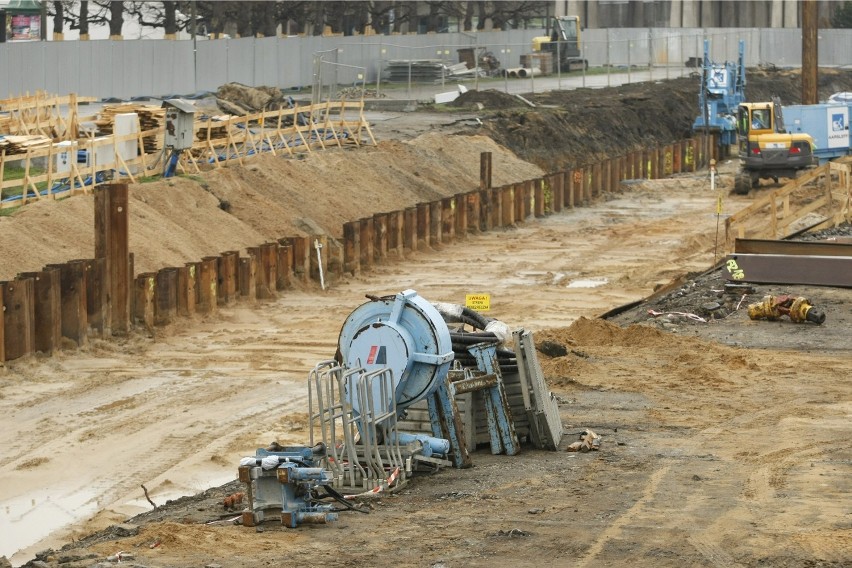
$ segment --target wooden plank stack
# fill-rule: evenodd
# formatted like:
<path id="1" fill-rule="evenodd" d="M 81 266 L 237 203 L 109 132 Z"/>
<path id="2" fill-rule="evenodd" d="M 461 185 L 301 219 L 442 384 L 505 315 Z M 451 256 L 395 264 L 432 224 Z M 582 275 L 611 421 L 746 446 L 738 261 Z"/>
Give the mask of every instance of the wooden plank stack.
<path id="1" fill-rule="evenodd" d="M 52 141 L 49 137 L 41 135 L 22 135 L 20 136 L 8 136 L 0 137 L 0 150 L 5 150 L 6 155 L 24 154 L 31 149 L 40 148 L 49 145 Z"/>
<path id="2" fill-rule="evenodd" d="M 98 129 L 98 135 L 112 135 L 116 114 L 135 113 L 139 116 L 140 128 L 142 132 L 162 129 L 165 122 L 165 109 L 152 105 L 128 104 L 121 104 L 104 107 L 95 123 Z M 148 154 L 159 152 L 162 148 L 161 143 L 157 136 L 144 136 L 143 141 L 144 151 Z"/>

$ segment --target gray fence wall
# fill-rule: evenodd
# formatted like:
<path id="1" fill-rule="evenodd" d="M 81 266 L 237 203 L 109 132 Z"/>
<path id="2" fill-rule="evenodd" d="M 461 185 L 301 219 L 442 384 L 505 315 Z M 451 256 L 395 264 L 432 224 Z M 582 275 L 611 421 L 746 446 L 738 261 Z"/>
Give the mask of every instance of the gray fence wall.
<path id="1" fill-rule="evenodd" d="M 77 93 L 85 96 L 127 98 L 147 95 L 156 97 L 216 90 L 220 85 L 233 81 L 255 86 L 265 85 L 297 90 L 312 85 L 314 77 L 314 59 L 317 53 L 335 50 L 337 84 L 373 83 L 389 60 L 438 59 L 451 63 L 459 62 L 457 50 L 471 47 L 491 51 L 505 68 L 520 66 L 520 56 L 530 52 L 532 37 L 544 35 L 543 30 L 512 30 L 500 32 L 454 33 L 432 35 L 258 38 L 187 41 L 152 40 L 37 42 L 0 44 L 0 98 L 41 90 L 58 94 Z M 591 66 L 632 67 L 681 67 L 689 57 L 701 57 L 704 37 L 711 39 L 712 58 L 717 61 L 736 60 L 739 39 L 746 40 L 746 65 L 770 64 L 793 67 L 801 65 L 801 31 L 796 29 L 651 29 L 616 28 L 587 30 L 583 36 L 583 53 Z M 852 66 L 852 30 L 820 30 L 819 63 L 825 66 Z"/>

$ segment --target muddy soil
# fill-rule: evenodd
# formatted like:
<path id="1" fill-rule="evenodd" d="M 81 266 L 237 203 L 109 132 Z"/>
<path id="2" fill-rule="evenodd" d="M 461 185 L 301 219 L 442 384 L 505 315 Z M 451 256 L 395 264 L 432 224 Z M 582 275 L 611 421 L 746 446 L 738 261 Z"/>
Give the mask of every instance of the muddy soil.
<path id="1" fill-rule="evenodd" d="M 673 319 L 648 321 L 646 305 L 607 321 L 596 317 L 676 283 L 670 291 L 703 287 L 690 304 L 660 299 L 659 311 L 698 311 L 720 283 L 698 277 L 714 263 L 716 197 L 704 172 L 634 183 L 596 203 L 394 259 L 368 273 L 336 276 L 329 291 L 305 285 L 259 305 L 227 305 L 216 314 L 116 340 L 95 340 L 83 349 L 8 363 L 0 381 L 2 552 L 19 565 L 45 549 L 30 566 L 92 566 L 123 550 L 140 566 L 266 566 L 287 561 L 352 566 L 620 565 L 667 566 L 845 566 L 852 560 L 852 522 L 850 518 L 852 359 L 849 337 L 850 289 L 810 290 L 786 286 L 785 293 L 807 295 L 826 309 L 826 323 L 819 328 L 782 322 L 749 322 L 731 300 L 726 317 L 701 326 Z M 240 487 L 234 481 L 238 459 L 275 440 L 288 445 L 308 442 L 306 375 L 315 363 L 333 356 L 341 322 L 369 294 L 393 293 L 412 287 L 428 300 L 463 303 L 465 293 L 491 293 L 492 317 L 566 347 L 563 357 L 539 355 L 566 429 L 563 447 L 587 427 L 604 437 L 600 452 L 543 452 L 526 446 L 518 457 L 494 456 L 484 447 L 473 453 L 474 468 L 417 477 L 401 491 L 369 502 L 370 514 L 343 513 L 335 525 L 284 529 L 273 523 L 254 529 L 232 524 L 221 500 Z M 311 154 L 298 162 L 266 157 L 190 179 L 132 186 L 131 248 L 147 270 L 320 227 L 334 237 L 343 221 L 478 186 L 479 151 L 495 151 L 495 184 L 540 175 L 540 166 L 522 161 L 487 137 L 432 135 L 408 143 L 391 142 L 372 149 Z M 37 205 L 1 222 L 12 231 L 2 238 L 1 266 L 12 274 L 51 262 L 91 254 L 91 210 L 84 197 Z M 556 156 L 577 151 L 569 137 L 533 139 Z M 749 205 L 750 197 L 732 195 L 725 200 L 725 215 Z M 736 163 L 722 164 L 719 183 L 730 189 Z M 662 85 L 653 100 L 665 100 L 671 87 Z M 25 248 L 13 245 L 21 234 L 30 236 Z M 60 254 L 46 245 L 51 241 L 69 249 Z M 616 101 L 625 95 L 616 88 L 605 95 Z"/>

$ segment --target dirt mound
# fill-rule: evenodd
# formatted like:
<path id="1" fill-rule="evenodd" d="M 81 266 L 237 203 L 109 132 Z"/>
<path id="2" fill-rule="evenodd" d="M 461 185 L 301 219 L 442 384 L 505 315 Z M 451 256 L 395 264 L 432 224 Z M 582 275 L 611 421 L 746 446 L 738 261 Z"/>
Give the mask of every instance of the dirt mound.
<path id="1" fill-rule="evenodd" d="M 484 109 L 502 109 L 515 108 L 524 103 L 515 96 L 501 91 L 490 89 L 485 90 L 470 90 L 460 96 L 449 104 L 454 107 L 468 109 L 477 107 L 477 103 L 481 103 Z"/>
<path id="2" fill-rule="evenodd" d="M 287 159 L 266 154 L 251 158 L 244 167 L 234 164 L 197 175 L 130 185 L 130 249 L 135 255 L 135 272 L 154 271 L 230 250 L 240 250 L 275 238 L 323 233 L 335 238 L 342 237 L 342 224 L 380 212 L 397 210 L 479 187 L 479 153 L 493 152 L 493 182 L 496 186 L 542 176 L 542 170 L 523 161 L 485 136 L 442 136 L 435 133 L 407 142 L 392 141 L 356 150 L 314 152 L 299 159 Z M 47 201 L 30 204 L 10 217 L 0 217 L 0 279 L 12 279 L 19 272 L 40 270 L 45 264 L 66 262 L 76 258 L 91 258 L 94 250 L 92 196 L 80 196 L 60 201 Z"/>
<path id="3" fill-rule="evenodd" d="M 698 105 L 699 79 L 698 75 L 651 83 L 637 83 L 610 88 L 595 89 L 587 88 L 523 95 L 538 106 L 532 109 L 515 97 L 506 94 L 498 95 L 488 91 L 477 93 L 471 91 L 456 100 L 456 106 L 467 108 L 483 96 L 485 105 L 482 131 L 522 158 L 538 165 L 548 171 L 573 167 L 644 148 L 656 143 L 661 145 L 692 136 L 692 126 L 699 111 Z M 780 96 L 783 104 L 797 104 L 801 102 L 801 79 L 799 70 L 755 68 L 747 70 L 746 96 L 748 101 L 767 101 L 773 96 Z M 824 100 L 833 93 L 852 90 L 852 70 L 838 69 L 819 69 L 819 99 Z"/>

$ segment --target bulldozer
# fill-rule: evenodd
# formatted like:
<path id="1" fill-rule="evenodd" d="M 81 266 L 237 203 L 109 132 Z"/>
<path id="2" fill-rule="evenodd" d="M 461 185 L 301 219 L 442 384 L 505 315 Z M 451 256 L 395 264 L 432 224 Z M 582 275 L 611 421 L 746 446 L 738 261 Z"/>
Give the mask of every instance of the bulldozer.
<path id="1" fill-rule="evenodd" d="M 559 70 L 564 72 L 588 69 L 588 61 L 581 57 L 581 29 L 579 16 L 554 16 L 551 21 L 551 27 L 552 31 L 550 36 L 541 36 L 532 38 L 532 48 L 534 53 L 552 52 L 554 64 L 558 64 Z"/>
<path id="2" fill-rule="evenodd" d="M 738 153 L 741 167 L 735 179 L 734 192 L 743 195 L 759 185 L 760 179 L 772 179 L 776 184 L 781 177 L 794 178 L 803 170 L 817 165 L 819 160 L 814 154 L 815 145 L 813 137 L 806 133 L 790 133 L 785 130 L 781 101 L 775 98 L 770 102 L 744 102 L 739 104 L 737 111 L 737 133 Z"/>

